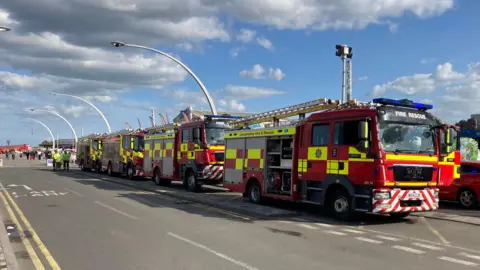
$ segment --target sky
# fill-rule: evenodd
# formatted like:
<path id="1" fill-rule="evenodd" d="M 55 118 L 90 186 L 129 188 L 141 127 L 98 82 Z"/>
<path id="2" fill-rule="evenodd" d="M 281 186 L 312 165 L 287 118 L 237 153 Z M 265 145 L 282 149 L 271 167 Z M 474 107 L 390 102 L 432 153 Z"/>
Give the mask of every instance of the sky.
<path id="1" fill-rule="evenodd" d="M 136 48 L 114 48 L 109 42 L 116 41 L 156 48 L 180 60 L 192 70 L 207 88 L 218 110 L 233 112 L 262 112 L 320 98 L 341 99 L 341 60 L 335 56 L 335 44 L 346 44 L 353 48 L 352 70 L 354 99 L 370 102 L 373 97 L 404 98 L 433 104 L 433 113 L 448 122 L 455 122 L 480 112 L 480 37 L 478 33 L 480 1 L 464 0 L 175 0 L 1 0 L 0 5 L 0 26 L 10 27 L 12 31 L 0 32 L 0 143 L 36 145 L 51 136 L 44 127 L 28 118 L 40 120 L 61 138 L 73 138 L 69 126 L 60 118 L 47 112 L 31 112 L 30 108 L 54 110 L 70 121 L 78 134 L 105 133 L 106 126 L 101 117 L 87 104 L 74 98 L 48 95 L 53 92 L 80 96 L 94 103 L 106 116 L 113 130 L 125 129 L 125 121 L 136 129 L 138 116 L 143 127 L 150 126 L 151 108 L 171 119 L 190 105 L 195 109 L 209 110 L 209 106 L 199 86 L 181 66 L 164 56 Z M 161 123 L 157 114 L 156 122 Z"/>

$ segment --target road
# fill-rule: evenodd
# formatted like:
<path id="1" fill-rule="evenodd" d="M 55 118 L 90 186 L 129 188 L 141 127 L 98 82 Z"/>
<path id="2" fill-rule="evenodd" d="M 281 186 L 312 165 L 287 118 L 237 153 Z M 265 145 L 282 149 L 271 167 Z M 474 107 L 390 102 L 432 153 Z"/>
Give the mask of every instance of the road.
<path id="1" fill-rule="evenodd" d="M 12 245 L 21 269 L 77 269 L 209 269 L 279 269 L 379 269 L 387 267 L 391 269 L 474 269 L 480 267 L 479 235 L 477 226 L 452 222 L 414 217 L 401 221 L 396 221 L 383 217 L 369 217 L 362 223 L 340 224 L 320 215 L 313 215 L 301 217 L 275 217 L 260 219 L 256 217 L 232 212 L 101 180 L 93 174 L 78 172 L 54 172 L 38 165 L 0 167 L 0 183 L 4 187 L 1 212 L 3 222 L 10 228 Z"/>

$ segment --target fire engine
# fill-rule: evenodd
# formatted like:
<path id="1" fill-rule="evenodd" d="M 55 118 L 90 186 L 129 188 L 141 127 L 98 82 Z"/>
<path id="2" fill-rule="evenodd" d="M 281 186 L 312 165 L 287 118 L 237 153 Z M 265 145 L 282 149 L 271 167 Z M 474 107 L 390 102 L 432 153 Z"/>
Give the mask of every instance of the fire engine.
<path id="1" fill-rule="evenodd" d="M 460 139 L 459 128 L 453 125 L 447 124 L 439 121 L 438 131 L 437 135 L 439 147 L 439 173 L 441 173 L 443 177 L 449 179 L 451 178 L 456 179 L 460 179 L 461 162 L 460 143 Z"/>
<path id="2" fill-rule="evenodd" d="M 149 133 L 145 139 L 144 175 L 151 178 L 158 185 L 170 185 L 171 181 L 182 181 L 185 187 L 192 191 L 198 191 L 202 184 L 218 184 L 222 182 L 223 176 L 224 152 L 224 135 L 225 131 L 230 129 L 229 122 L 240 117 L 227 115 L 205 115 L 204 120 L 185 123 L 180 125 L 176 124 L 170 124 L 152 127 L 145 130 Z"/>
<path id="3" fill-rule="evenodd" d="M 143 176 L 143 157 L 145 132 L 141 130 L 124 130 L 116 132 L 110 134 L 104 135 L 99 144 L 101 148 L 101 154 L 98 163 L 101 167 L 101 171 L 107 171 L 108 175 L 121 174 L 126 175 L 129 179 L 133 179 L 138 176 Z"/>
<path id="4" fill-rule="evenodd" d="M 321 205 L 337 219 L 348 220 L 360 213 L 372 213 L 389 214 L 396 217 L 404 217 L 414 211 L 430 211 L 438 208 L 438 186 L 449 185 L 454 179 L 454 174 L 445 171 L 455 172 L 457 159 L 452 160 L 454 138 L 451 127 L 439 126 L 435 117 L 427 111 L 434 106 L 410 101 L 379 98 L 369 102 L 360 102 L 353 100 L 342 103 L 337 100 L 321 99 L 234 120 L 229 124 L 239 129 L 228 131 L 225 135 L 225 151 L 224 186 L 232 191 L 243 193 L 252 203 L 261 203 L 264 197 Z M 241 128 L 257 123 L 295 116 L 299 115 L 299 120 L 291 125 L 252 130 Z M 442 128 L 446 131 L 442 139 L 446 150 L 439 150 L 440 141 L 436 138 Z M 306 112 L 312 114 L 305 118 Z"/>
<path id="5" fill-rule="evenodd" d="M 93 169 L 98 173 L 101 172 L 102 168 L 101 160 L 102 154 L 102 141 L 104 137 L 97 134 L 91 134 L 86 136 L 79 138 L 77 145 L 78 156 L 76 162 L 80 167 L 82 171 L 89 171 Z"/>

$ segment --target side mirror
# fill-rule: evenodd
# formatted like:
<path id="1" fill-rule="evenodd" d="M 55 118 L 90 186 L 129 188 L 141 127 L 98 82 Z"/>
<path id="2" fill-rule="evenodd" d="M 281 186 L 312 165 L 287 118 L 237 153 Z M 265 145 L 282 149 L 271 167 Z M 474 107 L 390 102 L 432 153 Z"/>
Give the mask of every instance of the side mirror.
<path id="1" fill-rule="evenodd" d="M 200 128 L 195 128 L 193 131 L 193 139 L 196 140 L 200 140 L 201 138 L 200 132 Z"/>
<path id="2" fill-rule="evenodd" d="M 446 128 L 446 133 L 444 138 L 445 142 L 444 140 L 445 145 L 450 146 L 454 145 L 455 141 L 454 143 L 455 136 L 454 138 L 454 133 L 449 127 L 447 130 Z"/>
<path id="3" fill-rule="evenodd" d="M 366 121 L 360 121 L 359 123 L 358 132 L 358 136 L 361 141 L 367 141 L 368 139 L 369 132 L 368 127 L 368 122 Z"/>
<path id="4" fill-rule="evenodd" d="M 359 140 L 361 141 L 357 144 L 356 148 L 361 151 L 367 151 L 369 148 L 369 141 L 367 140 Z"/>

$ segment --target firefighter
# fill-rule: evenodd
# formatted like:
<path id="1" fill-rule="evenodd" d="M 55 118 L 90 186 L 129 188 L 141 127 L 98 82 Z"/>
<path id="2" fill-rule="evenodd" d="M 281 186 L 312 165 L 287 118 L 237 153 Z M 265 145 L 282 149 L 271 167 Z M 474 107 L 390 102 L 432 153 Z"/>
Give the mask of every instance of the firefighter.
<path id="1" fill-rule="evenodd" d="M 61 166 L 62 157 L 58 151 L 59 150 L 55 150 L 55 154 L 53 155 L 54 163 L 54 168 L 53 166 L 54 171 L 56 170 L 60 170 Z"/>
<path id="2" fill-rule="evenodd" d="M 63 170 L 69 171 L 69 166 L 71 155 L 72 154 L 68 151 L 64 151 L 63 156 L 62 154 L 63 162 Z"/>

